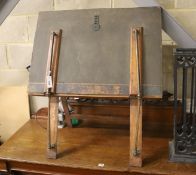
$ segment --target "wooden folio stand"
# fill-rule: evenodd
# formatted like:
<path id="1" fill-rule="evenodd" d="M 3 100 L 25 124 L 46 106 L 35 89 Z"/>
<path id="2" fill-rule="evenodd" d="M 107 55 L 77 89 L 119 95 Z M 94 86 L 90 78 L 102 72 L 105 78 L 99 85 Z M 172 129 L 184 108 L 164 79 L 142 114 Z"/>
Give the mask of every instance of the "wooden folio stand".
<path id="1" fill-rule="evenodd" d="M 130 154 L 129 152 L 130 158 L 130 166 L 137 166 L 142 167 L 142 54 L 143 34 L 143 30 L 142 26 L 137 28 L 131 28 L 130 31 L 130 84 L 129 88 L 130 108 Z M 48 145 L 47 154 L 48 158 L 57 159 L 57 137 L 58 109 L 59 97 L 56 93 L 56 86 L 58 71 L 58 63 L 62 33 L 62 29 L 57 32 L 52 32 L 51 36 L 49 49 L 48 56 L 48 60 L 46 74 L 45 94 L 49 97 L 48 125 L 47 130 L 48 128 Z M 68 104 L 64 104 L 64 110 L 66 115 L 69 115 Z M 71 127 L 69 116 L 67 116 L 66 119 L 67 125 Z M 72 96 L 81 96 L 80 94 L 76 94 Z"/>

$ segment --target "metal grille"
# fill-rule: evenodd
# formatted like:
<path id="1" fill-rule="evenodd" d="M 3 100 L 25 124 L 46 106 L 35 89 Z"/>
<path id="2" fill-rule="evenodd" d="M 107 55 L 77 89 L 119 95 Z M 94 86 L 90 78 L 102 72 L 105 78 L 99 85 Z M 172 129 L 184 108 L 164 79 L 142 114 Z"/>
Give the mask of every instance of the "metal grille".
<path id="1" fill-rule="evenodd" d="M 174 107 L 175 111 L 174 118 L 174 140 L 170 144 L 170 160 L 180 162 L 196 162 L 196 49 L 175 49 L 174 52 L 175 59 L 174 68 L 174 99 L 175 103 Z M 179 105 L 178 101 L 179 97 L 182 101 L 182 111 L 179 116 L 177 112 Z"/>

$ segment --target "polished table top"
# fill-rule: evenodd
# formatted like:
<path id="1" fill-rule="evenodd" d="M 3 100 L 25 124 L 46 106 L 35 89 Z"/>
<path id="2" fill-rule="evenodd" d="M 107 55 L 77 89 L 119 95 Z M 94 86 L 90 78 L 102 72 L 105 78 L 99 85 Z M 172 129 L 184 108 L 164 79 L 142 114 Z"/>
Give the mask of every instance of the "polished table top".
<path id="1" fill-rule="evenodd" d="M 107 172 L 113 171 L 122 174 L 128 171 L 147 174 L 182 175 L 196 175 L 196 168 L 195 164 L 172 163 L 168 162 L 168 138 L 157 138 L 143 137 L 143 168 L 129 168 L 129 129 L 119 129 L 87 128 L 65 128 L 59 130 L 58 149 L 58 157 L 56 160 L 46 159 L 47 135 L 45 126 L 46 121 L 34 120 L 31 119 L 16 133 L 5 143 L 0 148 L 0 161 L 5 161 L 10 162 L 10 168 L 20 169 L 20 167 L 25 169 L 25 164 L 30 163 L 36 170 L 36 166 L 42 165 L 51 168 L 52 166 L 56 167 L 56 171 L 58 171 L 58 167 L 72 169 L 73 171 L 79 169 L 93 170 Z M 14 162 L 22 163 L 19 168 Z M 100 163 L 105 165 L 102 167 L 98 166 Z"/>

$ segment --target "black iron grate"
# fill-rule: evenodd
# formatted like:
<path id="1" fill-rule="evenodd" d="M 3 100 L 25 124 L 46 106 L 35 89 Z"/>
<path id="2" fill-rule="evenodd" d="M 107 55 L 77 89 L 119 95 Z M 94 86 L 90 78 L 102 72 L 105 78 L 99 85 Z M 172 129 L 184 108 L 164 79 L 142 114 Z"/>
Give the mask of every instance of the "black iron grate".
<path id="1" fill-rule="evenodd" d="M 180 162 L 196 162 L 196 49 L 175 49 L 174 52 L 175 59 L 174 68 L 174 99 L 175 103 L 174 107 L 175 111 L 174 118 L 174 138 L 170 145 L 170 160 Z M 180 116 L 178 115 L 177 110 L 179 106 L 178 100 L 180 97 L 182 101 L 181 105 L 182 109 Z"/>

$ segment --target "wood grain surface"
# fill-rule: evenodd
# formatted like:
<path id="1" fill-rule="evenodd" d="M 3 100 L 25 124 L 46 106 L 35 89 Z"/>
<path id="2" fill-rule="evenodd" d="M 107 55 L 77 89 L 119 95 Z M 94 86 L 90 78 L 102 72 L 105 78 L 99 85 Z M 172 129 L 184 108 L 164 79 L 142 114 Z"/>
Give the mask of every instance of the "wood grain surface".
<path id="1" fill-rule="evenodd" d="M 142 115 L 143 117 L 142 110 L 142 80 L 143 76 L 142 76 L 143 50 L 143 30 L 142 26 L 137 28 L 131 28 L 130 33 L 130 83 L 130 87 L 129 85 L 130 91 L 130 166 L 137 166 L 141 167 L 142 165 Z"/>
<path id="2" fill-rule="evenodd" d="M 57 140 L 58 132 L 57 128 L 58 122 L 58 97 L 49 97 L 49 107 L 48 120 L 48 124 L 47 128 L 48 130 L 48 134 L 47 139 L 48 137 L 48 143 L 47 148 L 48 146 L 47 152 L 48 158 L 51 158 L 56 159 L 57 153 Z"/>
<path id="3" fill-rule="evenodd" d="M 160 138 L 144 137 L 143 142 L 143 158 L 144 162 L 142 168 L 135 168 L 128 169 L 129 165 L 129 129 L 114 129 L 92 128 L 66 128 L 59 130 L 59 138 L 58 142 L 59 146 L 58 155 L 58 159 L 54 160 L 48 159 L 46 157 L 45 150 L 47 143 L 46 137 L 47 133 L 46 130 L 41 127 L 36 120 L 30 120 L 15 134 L 4 144 L 0 148 L 0 160 L 5 161 L 9 168 L 16 171 L 25 171 L 33 173 L 48 174 L 58 174 L 81 175 L 126 175 L 130 174 L 139 175 L 145 174 L 156 175 L 196 175 L 196 166 L 192 164 L 172 163 L 168 162 L 168 138 Z M 103 163 L 105 167 L 99 167 L 98 163 Z M 46 122 L 44 119 L 42 123 Z"/>

